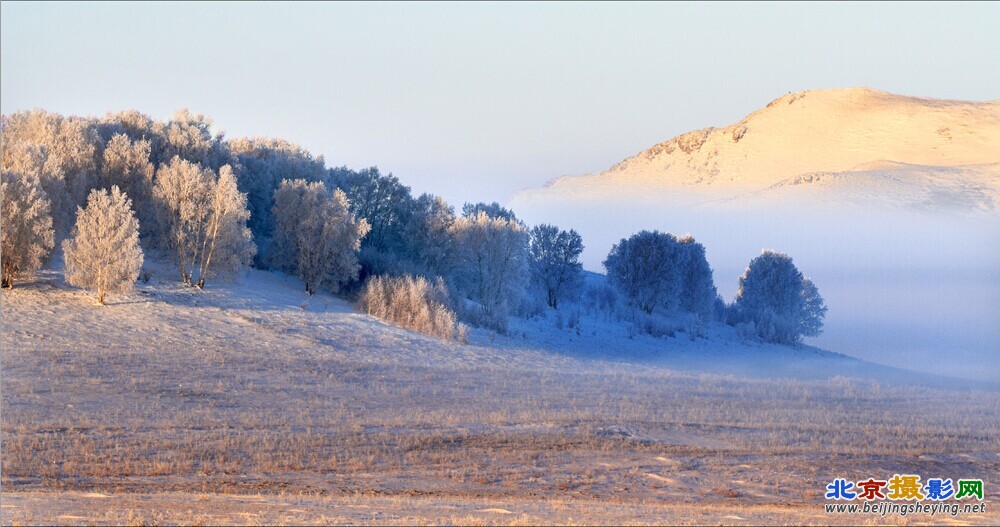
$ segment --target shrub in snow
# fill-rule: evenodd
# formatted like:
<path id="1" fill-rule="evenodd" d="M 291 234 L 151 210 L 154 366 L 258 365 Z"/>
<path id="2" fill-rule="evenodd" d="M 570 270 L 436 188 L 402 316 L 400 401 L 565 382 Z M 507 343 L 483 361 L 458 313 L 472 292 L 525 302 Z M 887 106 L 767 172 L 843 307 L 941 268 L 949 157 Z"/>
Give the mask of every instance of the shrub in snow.
<path id="1" fill-rule="evenodd" d="M 54 234 L 49 202 L 36 178 L 4 171 L 0 183 L 0 195 L 2 199 L 0 217 L 0 238 L 0 256 L 2 267 L 2 287 L 13 288 L 14 279 L 22 274 L 31 273 L 39 268 L 54 246 Z"/>
<path id="2" fill-rule="evenodd" d="M 509 313 L 497 311 L 490 312 L 485 309 L 483 305 L 467 298 L 458 298 L 456 304 L 456 312 L 461 320 L 472 326 L 477 327 L 490 329 L 501 334 L 507 334 L 509 319 Z"/>
<path id="3" fill-rule="evenodd" d="M 337 188 L 332 195 L 322 182 L 309 182 L 299 179 L 283 181 L 274 196 L 273 215 L 275 219 L 274 237 L 270 247 L 271 255 L 270 260 L 275 267 L 297 275 L 305 282 L 305 290 L 311 295 L 324 286 L 335 292 L 342 286 L 357 279 L 360 267 L 357 256 L 362 240 L 369 231 L 370 227 L 365 219 L 356 219 L 349 209 L 349 203 L 344 193 Z"/>
<path id="4" fill-rule="evenodd" d="M 575 230 L 563 231 L 554 226 L 545 224 L 534 227 L 530 232 L 529 257 L 531 276 L 534 284 L 544 292 L 548 306 L 557 309 L 559 300 L 577 291 L 582 282 L 582 265 L 579 258 L 584 248 L 581 237 Z"/>
<path id="5" fill-rule="evenodd" d="M 143 261 L 143 253 L 139 243 L 138 222 L 131 208 L 131 201 L 115 185 L 110 191 L 97 190 L 91 191 L 86 208 L 78 209 L 77 220 L 70 237 L 63 242 L 66 279 L 69 284 L 96 292 L 98 303 L 103 304 L 108 292 L 123 292 L 131 289 L 137 280 Z"/>
<path id="6" fill-rule="evenodd" d="M 548 307 L 547 303 L 543 299 L 540 294 L 534 294 L 526 293 L 521 295 L 520 300 L 514 307 L 511 314 L 524 319 L 529 320 L 538 317 L 543 316 Z"/>
<path id="7" fill-rule="evenodd" d="M 677 331 L 681 330 L 682 326 L 678 325 L 677 321 L 660 313 L 648 313 L 643 310 L 630 306 L 623 306 L 618 315 L 620 320 L 626 322 L 629 328 L 630 338 L 636 334 L 646 334 L 655 338 L 674 337 Z"/>
<path id="8" fill-rule="evenodd" d="M 200 165 L 175 156 L 169 164 L 161 167 L 157 174 L 153 194 L 157 203 L 160 241 L 172 254 L 184 283 L 203 287 L 207 278 L 213 275 L 231 273 L 251 262 L 256 250 L 247 222 L 249 218 L 245 195 L 238 190 L 235 175 L 229 166 L 225 165 L 216 173 Z"/>
<path id="9" fill-rule="evenodd" d="M 528 234 L 518 221 L 499 217 L 493 218 L 481 210 L 476 215 L 459 217 L 452 226 L 451 230 L 456 252 L 456 283 L 463 294 L 481 306 L 485 320 L 491 321 L 492 325 L 505 319 L 510 310 L 517 304 L 528 283 L 527 252 Z"/>
<path id="10" fill-rule="evenodd" d="M 803 336 L 816 336 L 821 333 L 823 320 L 827 309 L 816 287 L 798 271 L 791 258 L 782 253 L 764 250 L 761 255 L 753 259 L 739 282 L 739 289 L 736 296 L 735 307 L 743 326 L 742 332 L 753 330 L 758 338 L 768 342 L 791 344 L 798 343 Z"/>
<path id="11" fill-rule="evenodd" d="M 567 327 L 579 330 L 581 314 L 578 309 L 574 309 L 568 314 L 566 322 Z"/>
<path id="12" fill-rule="evenodd" d="M 467 327 L 458 322 L 455 312 L 448 308 L 449 298 L 443 280 L 439 279 L 433 284 L 425 278 L 408 276 L 392 277 L 375 276 L 367 280 L 360 298 L 360 305 L 369 314 L 398 326 L 447 340 L 467 341 Z"/>
<path id="13" fill-rule="evenodd" d="M 584 302 L 595 310 L 603 313 L 608 317 L 616 312 L 618 305 L 618 295 L 614 288 L 605 281 L 594 284 L 589 284 L 584 291 Z"/>

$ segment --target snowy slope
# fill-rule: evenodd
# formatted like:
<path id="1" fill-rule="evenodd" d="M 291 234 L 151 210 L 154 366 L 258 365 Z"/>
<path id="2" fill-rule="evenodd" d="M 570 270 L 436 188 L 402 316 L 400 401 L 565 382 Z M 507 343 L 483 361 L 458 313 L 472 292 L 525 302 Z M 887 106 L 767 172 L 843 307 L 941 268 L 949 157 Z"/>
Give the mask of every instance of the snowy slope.
<path id="1" fill-rule="evenodd" d="M 772 207 L 784 204 L 809 203 L 834 209 L 854 206 L 862 209 L 899 208 L 941 212 L 988 212 L 1000 210 L 1000 171 L 996 170 L 999 165 L 926 166 L 884 161 L 862 165 L 851 171 L 841 172 L 809 172 L 786 178 L 763 189 L 750 191 L 733 197 L 699 203 L 700 208 L 717 206 L 737 208 Z"/>
<path id="2" fill-rule="evenodd" d="M 600 372 L 678 372 L 810 380 L 840 377 L 929 386 L 954 386 L 954 380 L 878 365 L 809 346 L 791 347 L 744 341 L 731 327 L 715 323 L 701 336 L 693 337 L 680 330 L 672 337 L 653 337 L 629 330 L 627 323 L 581 305 L 567 304 L 558 312 L 548 310 L 529 319 L 513 318 L 507 336 L 475 328 L 467 345 L 444 341 L 390 325 L 365 314 L 343 299 L 321 292 L 311 297 L 305 294 L 300 281 L 283 273 L 248 270 L 232 281 L 209 283 L 205 291 L 187 287 L 176 281 L 172 267 L 150 259 L 143 269 L 149 281 L 139 283 L 134 292 L 110 296 L 107 306 L 97 306 L 92 295 L 64 283 L 59 266 L 41 271 L 37 277 L 1 294 L 7 346 L 71 349 L 80 354 L 95 353 L 112 346 L 140 354 L 152 349 L 187 349 L 197 354 L 210 353 L 211 348 L 260 351 L 266 354 L 304 353 L 355 365 L 410 368 L 431 366 L 456 371 L 525 370 L 561 373 Z M 575 315 L 580 321 L 574 325 L 555 323 Z M 981 384 L 963 379 L 959 384 L 967 387 Z"/>
<path id="3" fill-rule="evenodd" d="M 556 199 L 565 200 L 614 196 L 655 196 L 674 199 L 680 189 L 695 197 L 733 195 L 771 187 L 801 175 L 869 172 L 873 162 L 893 166 L 892 183 L 912 192 L 911 165 L 925 171 L 940 167 L 962 167 L 959 171 L 939 174 L 960 182 L 960 186 L 982 186 L 986 201 L 995 205 L 1000 187 L 1000 101 L 976 102 L 930 99 L 904 96 L 863 88 L 804 91 L 780 97 L 742 120 L 725 128 L 710 128 L 689 132 L 646 150 L 596 175 L 559 178 L 541 189 L 525 190 L 515 197 L 513 205 Z M 894 188 L 867 188 L 889 198 Z M 946 191 L 945 202 L 953 199 Z"/>

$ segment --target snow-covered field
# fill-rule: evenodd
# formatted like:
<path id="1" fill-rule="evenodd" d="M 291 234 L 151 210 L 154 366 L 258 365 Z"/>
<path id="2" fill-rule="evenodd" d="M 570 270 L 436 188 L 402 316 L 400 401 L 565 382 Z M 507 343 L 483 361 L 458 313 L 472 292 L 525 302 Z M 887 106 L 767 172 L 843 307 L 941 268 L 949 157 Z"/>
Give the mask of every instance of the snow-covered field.
<path id="1" fill-rule="evenodd" d="M 577 305 L 563 307 L 561 329 L 553 312 L 513 322 L 507 336 L 474 329 L 469 345 L 448 343 L 387 325 L 359 312 L 348 302 L 322 293 L 309 298 L 295 278 L 250 269 L 232 283 L 209 283 L 205 292 L 181 286 L 168 267 L 149 262 L 150 278 L 129 295 L 110 297 L 108 306 L 95 306 L 91 296 L 65 285 L 58 270 L 48 270 L 2 295 L 3 524 L 54 523 L 589 523 L 858 523 L 858 518 L 825 515 L 823 485 L 832 478 L 904 473 L 943 473 L 984 478 L 989 503 L 1000 497 L 994 482 L 1000 479 L 1000 390 L 997 386 L 893 370 L 809 347 L 793 348 L 744 343 L 726 327 L 711 327 L 703 338 L 630 335 L 626 326 Z M 1000 516 L 989 508 L 985 516 L 958 516 L 957 522 L 996 523 Z M 576 309 L 580 323 L 566 323 Z"/>

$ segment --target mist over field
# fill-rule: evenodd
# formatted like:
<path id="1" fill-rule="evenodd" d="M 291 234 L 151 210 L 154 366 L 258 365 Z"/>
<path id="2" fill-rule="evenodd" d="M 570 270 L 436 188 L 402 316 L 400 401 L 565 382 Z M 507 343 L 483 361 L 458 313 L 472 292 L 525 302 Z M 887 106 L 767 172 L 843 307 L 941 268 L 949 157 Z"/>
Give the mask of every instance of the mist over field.
<path id="1" fill-rule="evenodd" d="M 730 302 L 748 262 L 765 247 L 789 253 L 805 275 L 819 286 L 829 307 L 823 335 L 805 340 L 812 345 L 883 364 L 926 372 L 983 380 L 1000 381 L 1000 362 L 995 351 L 1000 348 L 1000 234 L 1000 218 L 990 214 L 940 214 L 890 208 L 880 211 L 862 211 L 853 206 L 838 210 L 786 205 L 748 210 L 742 207 L 716 208 L 686 204 L 681 198 L 640 198 L 563 203 L 550 199 L 539 205 L 515 199 L 514 205 L 527 221 L 571 225 L 580 231 L 587 243 L 582 259 L 587 270 L 604 273 L 601 263 L 614 243 L 641 228 L 654 228 L 678 234 L 690 233 L 705 246 L 719 293 Z"/>
<path id="2" fill-rule="evenodd" d="M 1000 101 L 957 101 L 904 96 L 861 87 L 798 92 L 781 96 L 733 124 L 692 131 L 653 146 L 597 174 L 556 178 L 544 186 L 515 193 L 510 205 L 530 220 L 577 227 L 588 243 L 583 258 L 586 268 L 600 272 L 604 255 L 615 242 L 641 228 L 693 235 L 706 249 L 720 295 L 731 302 L 747 263 L 765 248 L 787 253 L 821 290 L 829 307 L 824 332 L 809 343 L 862 359 L 914 370 L 981 380 L 1000 380 L 996 350 L 1000 347 L 1000 191 Z"/>

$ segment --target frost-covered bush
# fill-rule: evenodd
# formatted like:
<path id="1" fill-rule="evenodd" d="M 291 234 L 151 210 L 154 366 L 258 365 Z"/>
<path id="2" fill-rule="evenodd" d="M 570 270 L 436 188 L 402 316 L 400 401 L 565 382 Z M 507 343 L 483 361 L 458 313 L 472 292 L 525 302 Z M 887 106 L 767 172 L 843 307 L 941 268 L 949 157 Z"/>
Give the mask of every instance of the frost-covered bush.
<path id="1" fill-rule="evenodd" d="M 175 156 L 169 164 L 162 166 L 157 173 L 152 195 L 157 202 L 159 242 L 171 253 L 185 284 L 203 287 L 207 278 L 213 275 L 229 274 L 250 263 L 257 250 L 247 223 L 249 216 L 245 195 L 238 190 L 235 175 L 229 165 L 224 165 L 217 174 L 210 169 Z"/>
<path id="2" fill-rule="evenodd" d="M 790 344 L 798 343 L 803 336 L 818 336 L 822 330 L 823 319 L 827 309 L 816 287 L 798 271 L 791 258 L 784 254 L 765 249 L 761 255 L 753 259 L 740 279 L 735 305 L 744 333 L 754 332 L 757 337 L 767 342 Z"/>
<path id="3" fill-rule="evenodd" d="M 575 329 L 579 329 L 580 324 L 581 316 L 579 309 L 574 309 L 567 314 L 566 324 L 568 328 Z"/>
<path id="4" fill-rule="evenodd" d="M 2 266 L 2 287 L 12 288 L 15 277 L 33 272 L 39 268 L 54 246 L 54 234 L 49 202 L 36 178 L 32 176 L 3 171 L 0 181 L 0 195 L 3 199 L 0 203 L 0 238 L 0 255 Z"/>
<path id="5" fill-rule="evenodd" d="M 567 296 L 578 297 L 583 278 L 582 265 L 579 258 L 584 248 L 581 237 L 575 230 L 563 231 L 552 225 L 542 224 L 531 229 L 529 247 L 529 264 L 533 283 L 544 293 L 548 306 L 557 309 L 559 300 Z"/>
<path id="6" fill-rule="evenodd" d="M 304 281 L 306 291 L 311 295 L 324 286 L 336 292 L 344 285 L 357 279 L 360 267 L 357 256 L 362 240 L 369 231 L 370 227 L 365 219 L 358 219 L 350 212 L 348 199 L 341 190 L 337 189 L 331 194 L 322 182 L 309 182 L 300 179 L 283 181 L 274 196 L 273 215 L 275 219 L 274 238 L 269 249 L 270 255 L 269 260 L 274 267 L 297 275 Z"/>
<path id="7" fill-rule="evenodd" d="M 545 311 L 547 310 L 548 306 L 542 296 L 537 294 L 522 294 L 520 300 L 513 308 L 511 314 L 527 320 L 544 315 Z"/>
<path id="8" fill-rule="evenodd" d="M 455 312 L 448 307 L 450 302 L 444 282 L 439 278 L 434 284 L 422 277 L 403 276 L 397 277 L 386 277 L 376 276 L 367 280 L 360 298 L 360 305 L 369 314 L 398 326 L 447 340 L 467 341 L 468 328 L 458 322 Z"/>
<path id="9" fill-rule="evenodd" d="M 634 306 L 619 306 L 616 318 L 628 325 L 630 335 L 645 334 L 655 338 L 674 337 L 678 331 L 683 330 L 683 324 L 674 319 L 658 312 L 650 313 Z"/>
<path id="10" fill-rule="evenodd" d="M 137 279 L 143 262 L 143 253 L 139 243 L 138 221 L 134 216 L 130 199 L 115 186 L 110 191 L 98 190 L 91 191 L 86 208 L 78 209 L 76 223 L 69 238 L 63 242 L 67 283 L 96 292 L 98 303 L 103 304 L 107 293 L 130 291 Z"/>
<path id="11" fill-rule="evenodd" d="M 595 310 L 610 315 L 616 311 L 618 306 L 618 295 L 615 289 L 605 281 L 588 284 L 584 292 L 584 301 Z"/>
<path id="12" fill-rule="evenodd" d="M 501 334 L 506 334 L 509 327 L 509 313 L 505 311 L 487 311 L 482 304 L 466 298 L 458 298 L 456 304 L 456 312 L 461 320 L 474 327 L 484 328 L 489 329 Z"/>
<path id="13" fill-rule="evenodd" d="M 456 272 L 455 281 L 461 293 L 481 306 L 486 320 L 494 325 L 504 319 L 510 311 L 519 301 L 528 284 L 527 249 L 528 234 L 524 227 L 517 221 L 498 217 L 493 219 L 485 212 L 481 211 L 474 215 L 458 218 L 451 227 L 456 253 Z"/>

